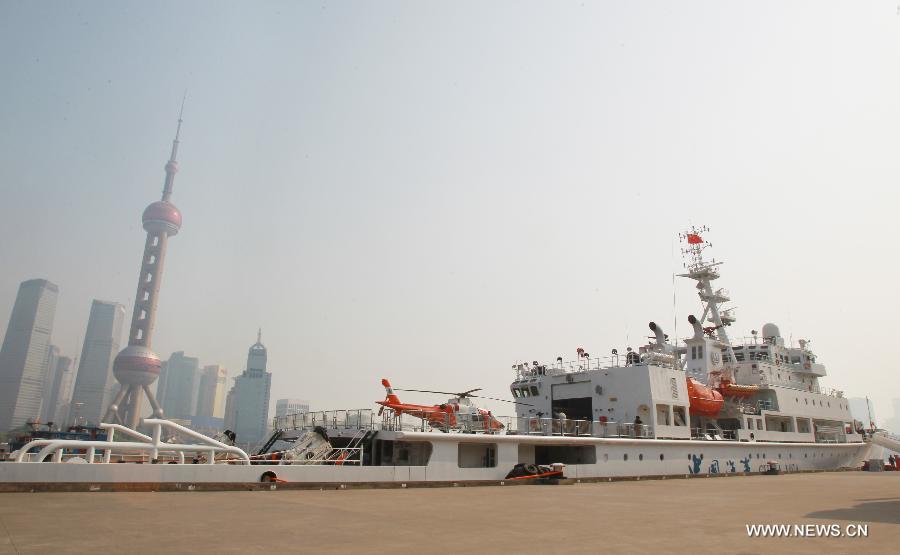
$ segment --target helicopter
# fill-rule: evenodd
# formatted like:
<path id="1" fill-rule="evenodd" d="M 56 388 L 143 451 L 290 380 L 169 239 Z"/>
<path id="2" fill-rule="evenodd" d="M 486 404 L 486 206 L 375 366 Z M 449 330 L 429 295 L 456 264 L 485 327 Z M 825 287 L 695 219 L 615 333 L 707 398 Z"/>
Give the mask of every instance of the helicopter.
<path id="1" fill-rule="evenodd" d="M 377 413 L 381 416 L 386 408 L 393 411 L 395 416 L 399 417 L 403 414 L 408 414 L 427 421 L 432 427 L 444 431 L 459 427 L 464 427 L 468 430 L 473 431 L 497 432 L 504 429 L 504 425 L 492 415 L 491 411 L 479 408 L 472 403 L 471 398 L 481 398 L 510 403 L 528 405 L 523 403 L 474 394 L 479 388 L 457 393 L 425 390 L 405 389 L 394 389 L 388 379 L 382 379 L 382 384 L 387 392 L 384 401 L 376 401 L 381 407 Z M 438 405 L 422 405 L 403 403 L 393 391 L 413 392 L 452 395 L 453 397 L 446 402 Z"/>

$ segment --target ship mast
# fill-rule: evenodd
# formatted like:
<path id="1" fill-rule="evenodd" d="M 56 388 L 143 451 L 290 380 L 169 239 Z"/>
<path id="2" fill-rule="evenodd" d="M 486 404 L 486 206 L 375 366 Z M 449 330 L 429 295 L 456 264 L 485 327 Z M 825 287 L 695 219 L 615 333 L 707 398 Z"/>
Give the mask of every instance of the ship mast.
<path id="1" fill-rule="evenodd" d="M 726 374 L 722 378 L 733 382 L 735 357 L 730 340 L 727 334 L 726 327 L 735 321 L 733 308 L 722 309 L 722 305 L 730 300 L 727 290 L 723 288 L 713 289 L 712 282 L 720 277 L 718 266 L 722 264 L 714 259 L 704 260 L 703 252 L 713 245 L 703 239 L 702 235 L 709 231 L 708 226 L 692 227 L 678 236 L 683 245 L 682 252 L 687 258 L 685 265 L 687 273 L 678 275 L 697 281 L 698 295 L 704 307 L 703 313 L 699 321 L 705 333 L 710 337 L 715 338 L 728 355 L 724 365 Z"/>

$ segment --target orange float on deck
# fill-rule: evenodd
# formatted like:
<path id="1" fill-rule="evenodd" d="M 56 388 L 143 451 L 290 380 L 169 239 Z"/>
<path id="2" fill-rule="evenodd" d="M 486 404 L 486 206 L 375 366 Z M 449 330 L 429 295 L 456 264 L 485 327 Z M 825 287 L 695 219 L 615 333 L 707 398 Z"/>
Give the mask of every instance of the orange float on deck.
<path id="1" fill-rule="evenodd" d="M 717 391 L 699 383 L 688 377 L 687 380 L 687 387 L 690 404 L 690 414 L 699 416 L 716 417 L 719 413 L 723 405 L 724 401 L 722 394 Z"/>

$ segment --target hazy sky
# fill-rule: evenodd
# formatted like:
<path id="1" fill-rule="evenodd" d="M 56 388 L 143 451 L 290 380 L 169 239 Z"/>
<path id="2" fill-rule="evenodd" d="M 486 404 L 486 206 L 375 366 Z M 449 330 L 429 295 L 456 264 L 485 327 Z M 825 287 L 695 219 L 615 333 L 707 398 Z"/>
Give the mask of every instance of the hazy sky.
<path id="1" fill-rule="evenodd" d="M 27 2 L 0 0 L 0 331 L 4 333 L 19 282 L 41 276 L 61 287 L 53 339 L 67 356 L 79 353 L 92 298 L 123 302 L 130 317 L 144 237 L 139 216 L 159 196 L 182 93 L 188 90 L 174 200 L 185 216 L 181 233 L 170 242 L 153 348 L 164 357 L 179 349 L 238 374 L 260 325 L 273 377 L 273 397 L 308 397 L 314 409 L 367 407 L 384 396 L 378 379 L 390 376 L 396 387 L 451 390 L 480 388 L 506 399 L 515 361 L 573 359 L 578 346 L 595 355 L 645 343 L 650 319 L 687 336 L 687 315 L 700 309 L 691 281 L 671 279 L 682 266 L 675 236 L 689 224 L 706 224 L 739 318 L 730 333 L 739 337 L 773 320 L 788 338 L 806 338 L 830 371 L 823 384 L 872 398 L 884 421 L 900 388 L 897 358 L 900 264 L 897 259 L 900 148 L 900 18 L 896 1 L 798 2 Z M 406 394 L 414 402 L 438 402 L 440 397 Z M 513 407 L 495 403 L 487 407 L 511 415 Z"/>

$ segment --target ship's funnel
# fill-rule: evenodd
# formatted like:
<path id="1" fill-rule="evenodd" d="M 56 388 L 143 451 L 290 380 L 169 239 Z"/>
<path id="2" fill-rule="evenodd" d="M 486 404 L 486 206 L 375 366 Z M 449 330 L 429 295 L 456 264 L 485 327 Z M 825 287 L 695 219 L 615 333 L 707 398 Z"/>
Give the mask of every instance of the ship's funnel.
<path id="1" fill-rule="evenodd" d="M 694 339 L 702 339 L 704 335 L 703 329 L 700 323 L 694 315 L 689 315 L 688 318 L 689 323 L 693 326 L 694 332 Z"/>
<path id="2" fill-rule="evenodd" d="M 655 333 L 656 340 L 656 344 L 661 347 L 666 344 L 666 337 L 661 327 L 653 322 L 649 322 L 649 329 Z"/>

